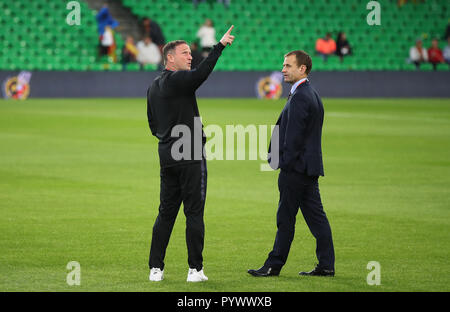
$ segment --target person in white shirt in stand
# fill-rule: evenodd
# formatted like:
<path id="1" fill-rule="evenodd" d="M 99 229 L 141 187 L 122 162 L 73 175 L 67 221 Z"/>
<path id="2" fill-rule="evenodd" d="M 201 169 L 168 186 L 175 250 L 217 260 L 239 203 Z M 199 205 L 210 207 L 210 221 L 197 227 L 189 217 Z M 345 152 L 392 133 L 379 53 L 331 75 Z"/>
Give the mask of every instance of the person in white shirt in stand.
<path id="1" fill-rule="evenodd" d="M 416 65 L 416 69 L 420 69 L 420 64 L 423 63 L 428 62 L 428 55 L 427 50 L 422 46 L 422 42 L 419 38 L 416 42 L 416 45 L 410 48 L 410 52 L 409 53 L 410 57 L 410 61 Z"/>
<path id="2" fill-rule="evenodd" d="M 156 44 L 152 42 L 152 40 L 149 36 L 145 36 L 144 40 L 139 41 L 136 46 L 138 51 L 137 61 L 141 64 L 141 67 L 146 64 L 149 64 L 160 65 L 162 59 L 161 54 L 159 48 Z"/>
<path id="3" fill-rule="evenodd" d="M 112 52 L 111 49 L 114 45 L 114 36 L 112 28 L 110 26 L 106 26 L 104 30 L 104 32 L 101 38 L 102 54 L 101 52 L 102 57 L 104 55 L 112 56 Z"/>
<path id="4" fill-rule="evenodd" d="M 217 42 L 216 37 L 215 39 L 216 32 L 211 19 L 206 19 L 204 24 L 200 27 L 197 33 L 197 37 L 200 38 L 200 45 L 202 48 L 202 53 L 203 57 L 206 57 L 211 50 L 212 48 Z"/>

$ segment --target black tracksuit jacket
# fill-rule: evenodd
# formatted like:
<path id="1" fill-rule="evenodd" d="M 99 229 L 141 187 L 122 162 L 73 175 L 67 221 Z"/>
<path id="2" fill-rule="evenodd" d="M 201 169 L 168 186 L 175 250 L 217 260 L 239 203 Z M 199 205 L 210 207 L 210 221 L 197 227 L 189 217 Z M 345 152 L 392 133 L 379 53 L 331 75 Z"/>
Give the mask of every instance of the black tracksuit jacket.
<path id="1" fill-rule="evenodd" d="M 207 57 L 195 69 L 187 71 L 183 70 L 177 71 L 163 70 L 160 76 L 155 79 L 147 91 L 147 113 L 149 126 L 152 134 L 159 139 L 158 149 L 161 168 L 184 164 L 192 162 L 201 161 L 203 153 L 203 146 L 206 140 L 205 136 L 203 132 L 201 122 L 194 124 L 194 117 L 200 117 L 195 92 L 208 77 L 214 68 L 224 48 L 220 42 L 214 46 L 214 47 Z M 184 129 L 189 129 L 191 138 L 191 146 L 190 157 L 186 157 L 179 160 L 174 159 L 171 152 L 173 144 L 183 136 L 181 132 L 173 137 L 172 132 L 173 128 L 178 125 Z"/>

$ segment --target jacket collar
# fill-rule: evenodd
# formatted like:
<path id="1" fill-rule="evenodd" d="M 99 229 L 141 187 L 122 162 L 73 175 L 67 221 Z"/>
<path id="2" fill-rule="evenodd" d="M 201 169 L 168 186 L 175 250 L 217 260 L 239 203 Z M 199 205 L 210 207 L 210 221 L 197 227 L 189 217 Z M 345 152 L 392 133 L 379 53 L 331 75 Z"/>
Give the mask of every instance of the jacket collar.
<path id="1" fill-rule="evenodd" d="M 298 81 L 294 84 L 292 86 L 290 92 L 290 94 L 293 94 L 296 90 L 298 86 L 304 83 L 309 81 L 308 78 L 304 78 Z"/>

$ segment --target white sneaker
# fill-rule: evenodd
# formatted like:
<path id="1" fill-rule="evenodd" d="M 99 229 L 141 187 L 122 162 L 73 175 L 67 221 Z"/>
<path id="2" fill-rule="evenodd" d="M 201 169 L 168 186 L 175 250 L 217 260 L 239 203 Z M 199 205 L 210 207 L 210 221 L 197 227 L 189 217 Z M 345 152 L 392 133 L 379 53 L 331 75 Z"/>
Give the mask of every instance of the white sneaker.
<path id="1" fill-rule="evenodd" d="M 149 276 L 149 280 L 152 281 L 162 281 L 164 277 L 164 270 L 162 270 L 158 268 L 151 268 L 150 274 Z"/>
<path id="2" fill-rule="evenodd" d="M 205 275 L 202 268 L 200 271 L 195 270 L 197 269 L 192 269 L 190 268 L 188 272 L 187 281 L 188 282 L 198 282 L 207 281 L 208 279 Z"/>

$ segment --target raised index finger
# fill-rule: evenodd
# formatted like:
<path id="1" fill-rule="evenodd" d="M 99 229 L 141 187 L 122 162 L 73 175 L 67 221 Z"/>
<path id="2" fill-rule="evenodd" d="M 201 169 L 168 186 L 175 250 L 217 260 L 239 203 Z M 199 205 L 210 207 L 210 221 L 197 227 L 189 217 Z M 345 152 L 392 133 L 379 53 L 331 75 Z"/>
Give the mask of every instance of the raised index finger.
<path id="1" fill-rule="evenodd" d="M 232 25 L 228 30 L 226 33 L 228 35 L 229 35 L 234 27 L 234 25 Z"/>

